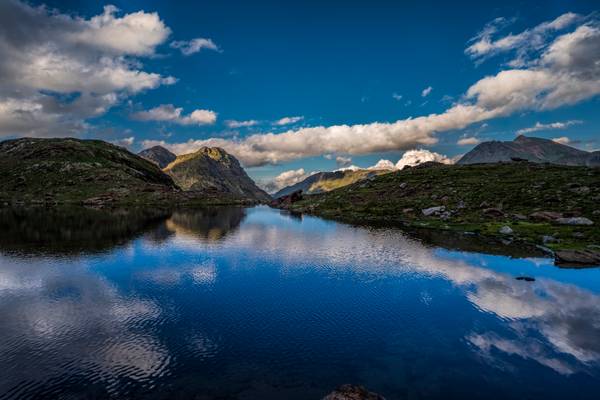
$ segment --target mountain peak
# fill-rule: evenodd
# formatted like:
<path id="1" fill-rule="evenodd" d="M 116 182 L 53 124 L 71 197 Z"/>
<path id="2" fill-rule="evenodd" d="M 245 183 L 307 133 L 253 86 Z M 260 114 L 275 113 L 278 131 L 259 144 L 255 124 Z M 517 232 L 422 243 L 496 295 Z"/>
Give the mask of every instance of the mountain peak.
<path id="1" fill-rule="evenodd" d="M 595 166 L 597 163 L 591 153 L 558 143 L 552 140 L 542 138 L 520 135 L 512 141 L 497 141 L 483 142 L 462 157 L 457 164 L 493 163 L 500 162 L 509 162 L 513 159 L 517 158 L 527 160 L 531 162 L 560 164 L 567 165 L 580 165 Z"/>
<path id="2" fill-rule="evenodd" d="M 157 145 L 150 148 L 142 150 L 138 155 L 158 165 L 161 169 L 165 167 L 170 163 L 176 159 L 176 155 L 167 149 L 161 146 Z"/>

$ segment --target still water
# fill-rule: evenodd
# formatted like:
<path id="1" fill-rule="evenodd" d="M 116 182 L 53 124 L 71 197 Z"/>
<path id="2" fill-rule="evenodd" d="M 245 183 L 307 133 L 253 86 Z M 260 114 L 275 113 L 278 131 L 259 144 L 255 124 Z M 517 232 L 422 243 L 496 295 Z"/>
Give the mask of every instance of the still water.
<path id="1" fill-rule="evenodd" d="M 157 398 L 184 399 L 319 399 L 342 383 L 361 384 L 389 399 L 509 398 L 546 399 L 598 399 L 600 387 L 600 269 L 560 269 L 544 258 L 517 259 L 431 247 L 396 230 L 361 228 L 260 207 L 251 209 L 231 208 L 172 212 L 26 211 L 4 210 L 0 214 L 0 399 Z M 518 276 L 535 277 L 535 282 L 514 279 Z"/>

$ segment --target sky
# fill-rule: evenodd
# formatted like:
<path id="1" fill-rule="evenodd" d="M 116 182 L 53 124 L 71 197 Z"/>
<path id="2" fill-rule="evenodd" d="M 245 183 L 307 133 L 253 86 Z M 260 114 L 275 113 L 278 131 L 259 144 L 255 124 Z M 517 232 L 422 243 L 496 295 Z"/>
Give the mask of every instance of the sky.
<path id="1" fill-rule="evenodd" d="M 255 181 L 273 190 L 306 177 L 310 172 L 352 167 L 400 167 L 418 158 L 451 162 L 483 140 L 512 140 L 519 134 L 543 137 L 590 151 L 600 149 L 600 8 L 597 1 L 507 1 L 497 2 L 299 1 L 109 1 L 36 1 L 0 0 L 0 140 L 21 137 L 59 137 L 100 138 L 137 152 L 158 143 L 181 155 L 205 145 L 220 146 L 238 158 Z"/>

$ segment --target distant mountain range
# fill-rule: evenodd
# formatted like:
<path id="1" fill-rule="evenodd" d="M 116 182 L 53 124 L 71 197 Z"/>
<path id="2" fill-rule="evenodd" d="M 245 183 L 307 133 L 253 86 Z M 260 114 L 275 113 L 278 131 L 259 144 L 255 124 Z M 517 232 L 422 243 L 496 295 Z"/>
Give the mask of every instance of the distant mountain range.
<path id="1" fill-rule="evenodd" d="M 326 192 L 345 186 L 370 177 L 390 172 L 390 170 L 379 170 L 359 169 L 357 170 L 341 170 L 329 172 L 318 172 L 295 184 L 286 187 L 273 194 L 273 198 L 277 198 L 288 195 L 299 190 L 306 194 L 310 194 Z"/>
<path id="2" fill-rule="evenodd" d="M 459 160 L 457 164 L 470 164 L 504 162 L 508 162 L 517 159 L 527 160 L 531 162 L 578 166 L 600 166 L 600 151 L 588 152 L 581 150 L 547 139 L 532 137 L 521 136 L 512 141 L 495 141 L 485 142 L 478 145 Z"/>

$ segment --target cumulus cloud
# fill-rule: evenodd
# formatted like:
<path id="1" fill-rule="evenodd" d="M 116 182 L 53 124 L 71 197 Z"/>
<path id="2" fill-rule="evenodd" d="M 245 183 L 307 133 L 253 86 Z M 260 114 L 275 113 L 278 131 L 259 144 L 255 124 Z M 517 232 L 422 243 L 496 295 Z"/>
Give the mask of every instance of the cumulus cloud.
<path id="1" fill-rule="evenodd" d="M 337 156 L 335 160 L 337 165 L 340 167 L 346 167 L 350 165 L 352 161 L 352 158 L 348 157 L 341 156 Z"/>
<path id="2" fill-rule="evenodd" d="M 199 52 L 203 49 L 206 49 L 216 51 L 220 51 L 219 47 L 210 39 L 202 38 L 196 38 L 189 41 L 174 41 L 169 44 L 171 48 L 179 49 L 183 55 L 188 56 Z"/>
<path id="3" fill-rule="evenodd" d="M 215 124 L 218 115 L 213 111 L 200 109 L 194 110 L 190 115 L 183 115 L 183 108 L 177 107 L 171 104 L 164 104 L 151 109 L 138 112 L 132 114 L 131 117 L 136 120 L 143 121 L 161 121 L 175 123 L 182 125 L 196 125 Z"/>
<path id="4" fill-rule="evenodd" d="M 389 160 L 381 159 L 375 164 L 367 169 L 380 170 L 391 170 L 395 169 L 395 164 Z"/>
<path id="5" fill-rule="evenodd" d="M 167 143 L 152 140 L 149 144 L 159 144 L 169 148 L 176 153 L 188 153 L 202 146 L 221 146 L 241 160 L 245 166 L 256 166 L 270 163 L 274 164 L 296 159 L 326 154 L 336 154 L 357 155 L 377 152 L 405 150 L 437 143 L 439 133 L 463 129 L 469 125 L 525 111 L 549 110 L 579 102 L 600 94 L 600 30 L 595 22 L 587 22 L 571 32 L 559 36 L 539 54 L 538 58 L 526 68 L 504 70 L 494 75 L 485 77 L 472 85 L 458 101 L 442 113 L 405 119 L 390 123 L 378 122 L 367 124 L 306 127 L 275 134 L 271 132 L 251 135 L 244 138 L 227 140 L 220 138 L 212 138 L 204 140 L 192 140 L 182 143 Z"/>
<path id="6" fill-rule="evenodd" d="M 513 22 L 503 18 L 498 18 L 487 24 L 483 30 L 470 41 L 470 44 L 465 51 L 466 54 L 480 62 L 497 54 L 510 51 L 516 51 L 516 57 L 508 64 L 516 67 L 523 66 L 526 62 L 531 52 L 538 51 L 546 46 L 551 35 L 556 32 L 564 29 L 583 19 L 580 15 L 569 12 L 559 16 L 553 20 L 544 22 L 531 29 L 529 29 L 517 34 L 511 34 L 495 39 L 494 36 Z"/>
<path id="7" fill-rule="evenodd" d="M 480 143 L 481 141 L 479 138 L 475 137 L 462 137 L 457 141 L 457 145 L 463 146 L 470 145 L 476 145 Z"/>
<path id="8" fill-rule="evenodd" d="M 571 121 L 549 123 L 545 124 L 538 122 L 533 126 L 531 127 L 521 129 L 516 132 L 518 135 L 522 135 L 534 132 L 541 131 L 555 130 L 564 129 L 574 125 L 581 124 L 583 121 L 575 120 L 569 120 Z"/>
<path id="9" fill-rule="evenodd" d="M 135 57 L 154 55 L 156 47 L 165 41 L 170 34 L 170 30 L 160 19 L 157 13 L 139 12 L 118 16 L 115 6 L 106 6 L 102 14 L 87 19 L 51 11 L 44 7 L 33 7 L 17 0 L 0 1 L 0 112 L 0 135 L 63 136 L 76 134 L 87 128 L 85 120 L 103 114 L 125 97 L 149 89 L 176 82 L 175 78 L 144 71 Z"/>
<path id="10" fill-rule="evenodd" d="M 412 150 L 405 152 L 400 160 L 396 164 L 396 169 L 402 169 L 407 166 L 414 166 L 422 163 L 431 161 L 436 162 L 447 164 L 451 164 L 452 160 L 445 156 L 438 153 L 427 150 L 421 149 L 416 150 Z"/>
<path id="11" fill-rule="evenodd" d="M 246 120 L 242 121 L 232 120 L 226 120 L 225 123 L 226 126 L 233 129 L 245 127 L 250 127 L 255 126 L 259 124 L 259 121 L 255 120 Z"/>
<path id="12" fill-rule="evenodd" d="M 430 86 L 426 88 L 422 91 L 421 95 L 422 97 L 426 97 L 432 92 L 433 88 Z"/>
<path id="13" fill-rule="evenodd" d="M 285 117 L 278 120 L 274 122 L 274 125 L 282 126 L 296 123 L 304 119 L 304 117 L 302 116 L 295 116 L 291 117 Z"/>
<path id="14" fill-rule="evenodd" d="M 289 170 L 281 173 L 271 180 L 263 184 L 265 190 L 270 193 L 274 193 L 288 186 L 290 186 L 302 181 L 312 174 L 305 173 L 305 169 L 301 168 L 296 170 Z"/>
<path id="15" fill-rule="evenodd" d="M 394 92 L 392 95 L 392 98 L 398 101 L 402 100 L 403 96 L 400 94 Z"/>
<path id="16" fill-rule="evenodd" d="M 134 136 L 130 136 L 125 138 L 119 139 L 112 141 L 112 143 L 119 146 L 128 148 L 132 146 L 133 145 L 135 141 L 135 137 Z"/>
<path id="17" fill-rule="evenodd" d="M 571 141 L 569 137 L 563 136 L 564 137 L 553 138 L 552 140 L 557 143 L 566 145 L 570 143 L 571 143 Z"/>

